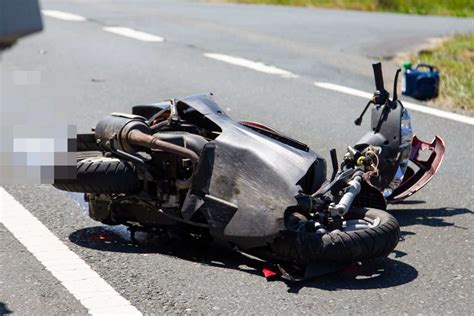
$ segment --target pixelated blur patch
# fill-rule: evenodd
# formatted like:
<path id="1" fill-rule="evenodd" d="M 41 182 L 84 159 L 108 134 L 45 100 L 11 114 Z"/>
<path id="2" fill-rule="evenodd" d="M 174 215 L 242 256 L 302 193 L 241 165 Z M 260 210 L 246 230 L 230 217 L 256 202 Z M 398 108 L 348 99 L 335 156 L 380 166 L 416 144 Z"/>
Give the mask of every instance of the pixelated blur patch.
<path id="1" fill-rule="evenodd" d="M 77 151 L 77 140 L 76 127 L 72 125 L 38 126 L 31 127 L 27 125 L 13 125 L 6 133 L 2 133 L 0 158 L 0 184 L 4 185 L 13 184 L 53 184 L 56 179 L 72 179 L 76 178 Z"/>

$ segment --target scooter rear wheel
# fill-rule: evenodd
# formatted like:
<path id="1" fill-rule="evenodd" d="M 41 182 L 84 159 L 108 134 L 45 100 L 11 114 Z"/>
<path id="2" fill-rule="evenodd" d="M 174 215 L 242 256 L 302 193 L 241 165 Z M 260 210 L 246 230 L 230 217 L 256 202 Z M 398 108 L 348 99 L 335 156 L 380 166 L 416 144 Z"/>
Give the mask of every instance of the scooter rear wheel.
<path id="1" fill-rule="evenodd" d="M 135 167 L 130 163 L 116 158 L 98 157 L 80 160 L 76 165 L 76 179 L 55 179 L 54 187 L 64 191 L 90 193 L 133 193 L 141 190 L 141 183 L 138 178 Z"/>

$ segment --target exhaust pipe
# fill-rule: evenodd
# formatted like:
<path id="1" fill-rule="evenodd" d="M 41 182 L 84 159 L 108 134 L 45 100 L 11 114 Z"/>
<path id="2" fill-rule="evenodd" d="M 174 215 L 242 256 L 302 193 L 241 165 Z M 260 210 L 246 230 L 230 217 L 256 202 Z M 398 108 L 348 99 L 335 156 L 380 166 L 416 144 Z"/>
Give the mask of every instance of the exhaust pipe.
<path id="1" fill-rule="evenodd" d="M 151 129 L 147 124 L 145 118 L 141 116 L 122 113 L 112 113 L 97 124 L 95 131 L 96 139 L 100 146 L 111 151 L 118 150 L 122 150 L 128 153 L 134 153 L 140 150 L 140 148 L 147 148 L 153 151 L 162 151 L 174 154 L 191 160 L 194 171 L 200 157 L 194 151 L 159 139 L 151 135 Z M 190 188 L 192 176 L 189 179 L 176 181 L 176 186 L 181 189 Z"/>

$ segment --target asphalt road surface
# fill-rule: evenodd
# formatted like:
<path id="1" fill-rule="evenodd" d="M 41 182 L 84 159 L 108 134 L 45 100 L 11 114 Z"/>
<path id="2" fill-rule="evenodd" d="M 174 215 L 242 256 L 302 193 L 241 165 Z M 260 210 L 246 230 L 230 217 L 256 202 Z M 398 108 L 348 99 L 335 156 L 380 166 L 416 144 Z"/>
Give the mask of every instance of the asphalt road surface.
<path id="1" fill-rule="evenodd" d="M 2 84 L 1 88 L 2 124 L 7 124 L 7 110 L 22 113 L 28 126 L 51 124 L 55 119 L 66 118 L 62 123 L 76 125 L 79 132 L 87 131 L 103 116 L 111 112 L 128 111 L 131 105 L 212 91 L 216 99 L 232 117 L 263 122 L 300 139 L 327 158 L 333 146 L 340 154 L 363 134 L 367 126 L 357 127 L 352 124 L 366 102 L 363 98 L 317 87 L 313 82 L 327 82 L 369 92 L 373 90 L 371 62 L 384 58 L 385 76 L 388 82 L 396 66 L 390 58 L 424 43 L 430 38 L 474 31 L 474 19 L 462 19 L 314 9 L 172 1 L 121 0 L 61 1 L 42 1 L 43 9 L 50 10 L 45 19 L 45 31 L 22 41 L 2 56 Z M 404 314 L 470 314 L 474 310 L 473 227 L 473 125 L 442 117 L 413 111 L 412 118 L 416 134 L 429 141 L 435 134 L 442 135 L 447 145 L 446 158 L 439 173 L 427 187 L 403 204 L 390 206 L 400 223 L 403 239 L 389 258 L 299 284 L 268 282 L 242 258 L 221 249 L 193 249 L 192 245 L 178 243 L 164 248 L 142 236 L 143 246 L 132 245 L 125 229 L 102 226 L 88 218 L 80 196 L 59 191 L 48 185 L 11 185 L 3 187 L 63 243 L 134 307 L 144 314 Z M 13 312 L 22 315 L 86 314 L 89 310 L 43 266 L 6 227 L 0 222 L 0 314 Z"/>

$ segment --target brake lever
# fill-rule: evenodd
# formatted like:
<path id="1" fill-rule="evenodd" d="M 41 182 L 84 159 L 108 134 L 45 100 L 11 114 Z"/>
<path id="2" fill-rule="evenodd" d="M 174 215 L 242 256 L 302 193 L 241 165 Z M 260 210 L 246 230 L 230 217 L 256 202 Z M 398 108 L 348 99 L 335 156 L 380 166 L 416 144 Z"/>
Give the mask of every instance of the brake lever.
<path id="1" fill-rule="evenodd" d="M 355 125 L 360 126 L 362 122 L 363 117 L 368 109 L 370 105 L 374 103 L 371 99 L 364 108 L 362 112 L 358 118 L 354 121 Z"/>

